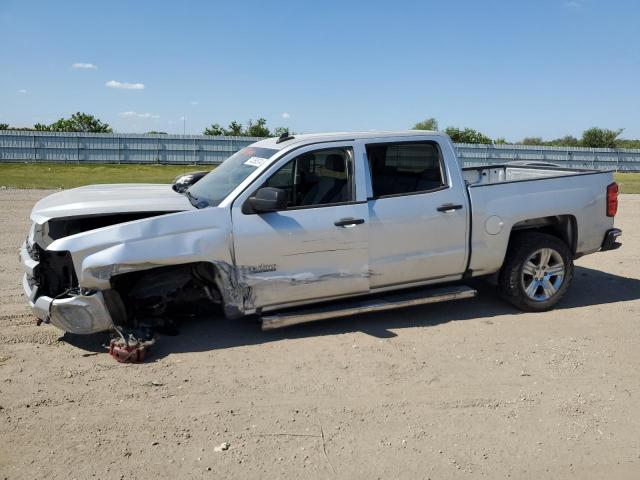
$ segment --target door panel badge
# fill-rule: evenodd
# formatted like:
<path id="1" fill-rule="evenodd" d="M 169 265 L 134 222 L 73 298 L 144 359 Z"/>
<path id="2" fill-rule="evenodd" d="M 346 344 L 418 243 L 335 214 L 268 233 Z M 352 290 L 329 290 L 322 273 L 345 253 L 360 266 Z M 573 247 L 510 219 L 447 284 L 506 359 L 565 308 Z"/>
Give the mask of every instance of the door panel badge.
<path id="1" fill-rule="evenodd" d="M 262 273 L 273 272 L 277 271 L 277 264 L 260 264 L 255 266 L 245 266 L 241 267 L 243 274 L 255 274 Z"/>

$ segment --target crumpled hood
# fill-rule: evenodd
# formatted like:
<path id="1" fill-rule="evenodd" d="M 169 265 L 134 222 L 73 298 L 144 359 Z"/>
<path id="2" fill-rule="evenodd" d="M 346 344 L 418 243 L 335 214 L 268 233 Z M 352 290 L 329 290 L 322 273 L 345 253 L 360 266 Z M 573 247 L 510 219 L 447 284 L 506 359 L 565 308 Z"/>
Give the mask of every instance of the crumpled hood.
<path id="1" fill-rule="evenodd" d="M 31 213 L 32 221 L 41 224 L 53 218 L 112 213 L 141 212 L 149 211 L 158 212 L 164 211 L 173 212 L 191 210 L 195 209 L 184 195 L 177 193 L 172 189 L 170 184 L 105 184 L 103 185 L 93 185 L 65 190 L 50 195 L 37 202 Z"/>

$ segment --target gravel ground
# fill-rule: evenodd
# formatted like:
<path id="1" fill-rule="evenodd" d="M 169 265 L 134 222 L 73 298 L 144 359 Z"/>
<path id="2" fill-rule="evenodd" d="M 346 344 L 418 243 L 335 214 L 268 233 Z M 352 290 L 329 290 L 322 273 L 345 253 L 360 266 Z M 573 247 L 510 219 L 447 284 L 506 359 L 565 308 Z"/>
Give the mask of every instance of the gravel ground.
<path id="1" fill-rule="evenodd" d="M 304 325 L 263 333 L 255 322 L 202 318 L 187 323 L 178 337 L 161 338 L 148 364 L 120 366 L 103 351 L 104 336 L 78 337 L 63 335 L 52 326 L 36 327 L 21 292 L 18 247 L 27 233 L 29 209 L 46 191 L 0 190 L 0 265 L 0 478 L 115 478 L 405 478 L 640 478 L 640 196 L 622 196 L 617 224 L 624 230 L 623 249 L 578 259 L 575 282 L 560 309 L 542 314 L 522 314 L 498 300 L 490 287 L 482 285 L 477 299 Z"/>

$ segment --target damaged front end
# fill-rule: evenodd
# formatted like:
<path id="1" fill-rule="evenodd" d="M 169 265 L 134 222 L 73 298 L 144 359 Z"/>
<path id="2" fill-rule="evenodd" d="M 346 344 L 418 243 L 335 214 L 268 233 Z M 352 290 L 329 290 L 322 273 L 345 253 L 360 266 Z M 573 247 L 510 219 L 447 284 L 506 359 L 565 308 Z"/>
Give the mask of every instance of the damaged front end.
<path id="1" fill-rule="evenodd" d="M 103 331 L 110 329 L 113 323 L 102 294 L 100 291 L 79 288 L 78 283 L 70 253 L 66 251 L 61 252 L 44 250 L 36 244 L 30 244 L 28 239 L 21 247 L 20 256 L 26 271 L 23 277 L 23 288 L 33 312 L 40 322 L 50 323 L 64 331 L 80 334 L 88 334 Z"/>
<path id="2" fill-rule="evenodd" d="M 144 360 L 146 350 L 154 343 L 157 334 L 176 334 L 180 320 L 199 314 L 219 312 L 222 304 L 226 316 L 240 316 L 245 311 L 232 286 L 237 284 L 233 267 L 229 210 L 219 208 L 196 208 L 187 197 L 173 191 L 169 185 L 110 185 L 84 187 L 51 194 L 37 203 L 31 213 L 32 227 L 26 240 L 19 250 L 25 273 L 23 279 L 24 292 L 39 323 L 48 322 L 66 332 L 83 335 L 111 330 L 110 353 L 120 362 L 135 362 Z"/>
<path id="3" fill-rule="evenodd" d="M 47 322 L 69 333 L 88 334 L 111 330 L 116 332 L 111 354 L 121 361 L 141 360 L 141 351 L 153 342 L 156 333 L 176 334 L 178 320 L 199 313 L 217 311 L 229 296 L 227 284 L 234 282 L 226 275 L 228 269 L 217 269 L 218 264 L 229 266 L 231 262 L 228 212 L 221 209 L 195 209 L 184 196 L 170 192 L 177 197 L 172 205 L 165 201 L 164 210 L 145 204 L 141 212 L 128 207 L 128 211 L 94 213 L 96 209 L 87 202 L 73 210 L 74 216 L 54 216 L 53 210 L 61 209 L 48 196 L 42 202 L 48 209 L 35 207 L 32 213 L 33 225 L 26 240 L 19 250 L 25 273 L 23 279 L 24 292 L 39 323 Z M 240 311 L 239 307 L 232 301 L 226 307 Z M 62 206 L 67 213 L 71 207 Z"/>
<path id="4" fill-rule="evenodd" d="M 109 345 L 109 353 L 119 362 L 143 362 L 149 348 L 154 344 L 157 333 L 176 335 L 178 330 L 177 321 L 196 312 L 201 313 L 221 304 L 221 298 L 216 287 L 216 271 L 212 264 L 201 262 L 171 266 L 137 265 L 128 265 L 123 274 L 115 264 L 101 273 L 109 279 L 110 287 L 103 290 L 80 287 L 71 253 L 67 251 L 55 251 L 44 249 L 33 240 L 34 235 L 30 235 L 20 248 L 20 257 L 25 269 L 23 287 L 31 308 L 40 323 L 49 323 L 66 332 L 77 334 L 91 334 L 110 330 L 114 332 Z"/>
<path id="5" fill-rule="evenodd" d="M 141 339 L 149 340 L 155 331 L 171 334 L 177 330 L 174 319 L 222 303 L 217 284 L 221 281 L 213 264 L 202 262 L 163 266 L 146 263 L 134 265 L 113 265 L 89 270 L 92 275 L 109 280 L 109 289 L 80 288 L 70 251 L 47 251 L 27 238 L 20 250 L 21 260 L 25 268 L 23 287 L 33 312 L 41 322 L 50 323 L 64 331 L 79 334 L 89 334 L 116 328 L 127 331 Z"/>

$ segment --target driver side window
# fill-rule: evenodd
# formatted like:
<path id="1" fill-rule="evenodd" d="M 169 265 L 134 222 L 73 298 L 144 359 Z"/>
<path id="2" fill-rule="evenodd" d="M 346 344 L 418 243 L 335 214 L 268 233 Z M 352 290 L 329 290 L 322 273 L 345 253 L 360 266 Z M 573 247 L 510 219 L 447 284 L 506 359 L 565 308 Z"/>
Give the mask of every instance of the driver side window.
<path id="1" fill-rule="evenodd" d="M 308 152 L 300 155 L 289 161 L 267 180 L 262 187 L 273 187 L 286 191 L 288 200 L 288 208 L 302 207 L 341 203 L 352 201 L 353 197 L 352 174 L 352 150 L 348 148 L 334 148 Z"/>

